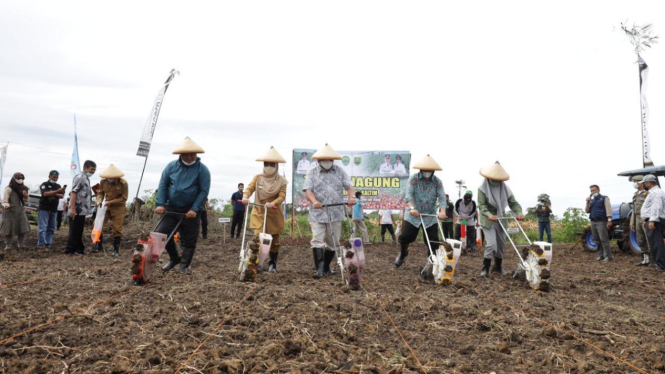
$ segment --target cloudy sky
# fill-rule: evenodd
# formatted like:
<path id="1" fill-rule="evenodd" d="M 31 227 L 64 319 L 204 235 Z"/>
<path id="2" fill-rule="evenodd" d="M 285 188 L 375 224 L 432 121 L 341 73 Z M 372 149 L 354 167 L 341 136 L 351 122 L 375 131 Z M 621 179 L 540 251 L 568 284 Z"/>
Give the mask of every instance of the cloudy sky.
<path id="1" fill-rule="evenodd" d="M 117 1 L 110 4 L 86 1 L 0 1 L 0 144 L 10 143 L 2 186 L 6 185 L 13 171 L 25 172 L 29 186 L 44 182 L 50 169 L 60 169 L 63 183 L 71 184 L 68 170 L 73 143 L 73 120 L 77 115 L 80 157 L 96 161 L 100 170 L 113 163 L 125 171 L 133 198 L 145 159 L 135 156 L 142 128 L 157 92 L 173 67 L 180 71 L 166 95 L 141 190 L 156 188 L 162 168 L 175 157 L 170 153 L 186 135 L 206 149 L 202 158 L 213 174 L 211 197 L 228 199 L 238 182 L 247 181 L 262 168 L 254 159 L 273 145 L 289 160 L 293 148 L 318 148 L 327 142 L 339 150 L 409 150 L 415 160 L 430 153 L 444 168 L 439 174 L 448 193 L 456 197 L 455 180 L 462 179 L 475 191 L 480 183 L 479 167 L 499 159 L 511 176 L 509 184 L 522 206 L 533 206 L 539 193 L 550 193 L 557 216 L 569 207 L 582 207 L 590 184 L 595 183 L 615 202 L 630 200 L 633 189 L 617 172 L 642 167 L 638 69 L 632 48 L 618 29 L 620 22 L 654 23 L 657 34 L 665 33 L 665 10 L 662 1 L 560 1 L 555 3 L 502 1 L 451 2 L 435 1 L 290 1 L 218 2 Z M 642 55 L 651 67 L 648 95 L 651 111 L 652 157 L 657 166 L 665 161 L 665 45 L 657 45 Z"/>

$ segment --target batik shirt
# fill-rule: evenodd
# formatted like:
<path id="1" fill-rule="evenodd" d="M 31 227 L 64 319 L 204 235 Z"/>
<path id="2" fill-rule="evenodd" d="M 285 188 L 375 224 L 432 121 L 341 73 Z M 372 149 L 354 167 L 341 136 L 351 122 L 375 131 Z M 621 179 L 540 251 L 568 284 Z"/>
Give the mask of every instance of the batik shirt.
<path id="1" fill-rule="evenodd" d="M 428 180 L 424 179 L 420 171 L 410 177 L 407 187 L 406 196 L 406 203 L 413 203 L 414 207 L 419 213 L 429 214 L 438 215 L 438 204 L 443 208 L 447 208 L 447 206 L 444 189 L 441 180 L 434 175 Z M 416 227 L 421 227 L 421 217 L 414 217 L 409 214 L 410 210 L 408 209 L 404 219 Z M 425 225 L 428 228 L 437 223 L 437 217 L 433 217 L 428 216 L 422 218 Z"/>
<path id="2" fill-rule="evenodd" d="M 336 165 L 333 165 L 329 171 L 325 172 L 323 168 L 317 165 L 307 173 L 303 191 L 310 190 L 321 204 L 326 204 L 345 203 L 347 200 L 342 193 L 352 187 L 350 178 L 346 172 Z M 345 216 L 345 206 L 338 206 L 319 209 L 314 209 L 310 203 L 309 220 L 312 222 L 322 223 L 343 221 Z M 328 218 L 328 212 L 330 215 L 330 221 Z"/>
<path id="3" fill-rule="evenodd" d="M 90 184 L 89 179 L 85 174 L 79 174 L 74 177 L 73 181 L 72 192 L 76 193 L 76 215 L 81 215 L 86 216 L 92 214 L 92 208 L 91 204 L 92 192 Z"/>

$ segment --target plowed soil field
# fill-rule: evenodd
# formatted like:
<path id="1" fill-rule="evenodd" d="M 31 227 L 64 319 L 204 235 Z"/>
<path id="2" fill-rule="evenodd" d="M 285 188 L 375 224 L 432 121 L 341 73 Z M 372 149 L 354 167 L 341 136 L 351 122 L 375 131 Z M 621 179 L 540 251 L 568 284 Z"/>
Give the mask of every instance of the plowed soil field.
<path id="1" fill-rule="evenodd" d="M 130 277 L 130 258 L 138 233 L 126 234 L 119 259 L 101 253 L 70 257 L 63 254 L 67 234 L 65 230 L 57 232 L 53 251 L 32 249 L 5 251 L 0 267 L 0 373 L 436 373 L 656 373 L 665 372 L 665 300 L 665 273 L 633 265 L 639 258 L 615 252 L 613 263 L 596 263 L 594 253 L 555 244 L 550 293 L 537 292 L 508 276 L 479 277 L 482 257 L 462 256 L 452 286 L 445 287 L 420 281 L 419 270 L 426 260 L 424 244 L 414 244 L 403 268 L 392 265 L 399 249 L 391 244 L 368 244 L 361 291 L 349 291 L 339 276 L 312 279 L 313 261 L 307 240 L 284 240 L 276 274 L 260 273 L 254 283 L 237 282 L 239 240 L 223 242 L 220 233 L 212 233 L 207 240 L 200 240 L 190 276 L 173 271 L 157 275 L 148 286 L 133 286 Z M 510 247 L 503 265 L 510 271 L 516 267 L 517 256 Z"/>

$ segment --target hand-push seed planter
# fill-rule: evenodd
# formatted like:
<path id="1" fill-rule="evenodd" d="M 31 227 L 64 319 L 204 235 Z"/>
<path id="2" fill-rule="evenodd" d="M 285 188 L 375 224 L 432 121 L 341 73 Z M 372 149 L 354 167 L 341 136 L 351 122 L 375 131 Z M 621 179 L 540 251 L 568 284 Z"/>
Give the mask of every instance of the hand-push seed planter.
<path id="1" fill-rule="evenodd" d="M 149 282 L 152 276 L 156 262 L 157 264 L 161 256 L 164 251 L 169 240 L 171 240 L 178 230 L 185 216 L 183 213 L 165 212 L 160 220 L 152 231 L 149 236 L 143 235 L 139 238 L 137 246 L 132 255 L 132 279 L 136 285 L 143 285 Z M 170 235 L 163 234 L 155 231 L 159 226 L 163 220 L 169 214 L 179 216 L 179 220 Z"/>
<path id="2" fill-rule="evenodd" d="M 437 283 L 444 285 L 450 285 L 456 268 L 457 263 L 461 254 L 462 244 L 460 241 L 450 238 L 446 239 L 443 233 L 441 224 L 436 214 L 426 214 L 420 213 L 421 227 L 424 233 L 429 253 L 427 264 L 421 271 L 421 277 L 426 280 L 433 280 Z M 433 217 L 437 223 L 438 229 L 443 241 L 434 241 L 430 242 L 424 222 L 423 217 Z M 432 249 L 431 243 L 436 243 L 440 245 L 436 252 Z"/>
<path id="3" fill-rule="evenodd" d="M 246 281 L 250 282 L 254 281 L 259 270 L 263 266 L 263 262 L 268 258 L 271 245 L 273 240 L 272 235 L 265 233 L 267 217 L 267 210 L 264 204 L 250 203 L 248 204 L 263 209 L 264 216 L 262 232 L 258 235 L 253 236 L 252 239 L 246 242 L 247 221 L 250 214 L 245 214 L 245 220 L 243 228 L 243 236 L 239 258 L 240 262 L 238 267 L 240 281 Z M 242 204 L 242 199 L 237 201 Z M 278 209 L 274 205 L 272 209 Z"/>
<path id="4" fill-rule="evenodd" d="M 365 259 L 363 243 L 361 238 L 350 238 L 342 247 L 334 232 L 334 226 L 332 225 L 329 207 L 340 206 L 346 206 L 348 203 L 337 203 L 333 204 L 323 204 L 322 206 L 325 210 L 328 217 L 328 224 L 330 229 L 331 241 L 333 244 L 337 261 L 342 278 L 345 283 L 350 289 L 355 290 L 360 289 L 361 281 L 360 273 L 365 264 Z M 351 223 L 348 219 L 346 208 L 344 214 L 351 230 Z"/>

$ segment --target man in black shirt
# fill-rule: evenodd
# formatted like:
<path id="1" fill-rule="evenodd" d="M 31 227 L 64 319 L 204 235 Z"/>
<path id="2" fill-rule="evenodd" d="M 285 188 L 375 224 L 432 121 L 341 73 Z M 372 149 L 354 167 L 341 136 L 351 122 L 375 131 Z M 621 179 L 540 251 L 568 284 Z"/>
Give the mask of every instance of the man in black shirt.
<path id="1" fill-rule="evenodd" d="M 51 248 L 57 219 L 57 212 L 59 199 L 63 197 L 65 192 L 65 188 L 56 183 L 59 177 L 59 172 L 55 170 L 49 171 L 49 180 L 41 184 L 40 188 L 41 196 L 39 203 L 38 218 L 38 239 L 37 248 Z"/>
<path id="2" fill-rule="evenodd" d="M 243 196 L 244 184 L 240 183 L 238 186 L 238 190 L 233 194 L 231 198 L 231 202 L 233 206 L 233 217 L 231 227 L 231 238 L 239 238 L 241 231 L 243 227 L 243 223 L 245 211 L 245 206 L 242 202 Z M 236 232 L 234 237 L 234 231 Z"/>

